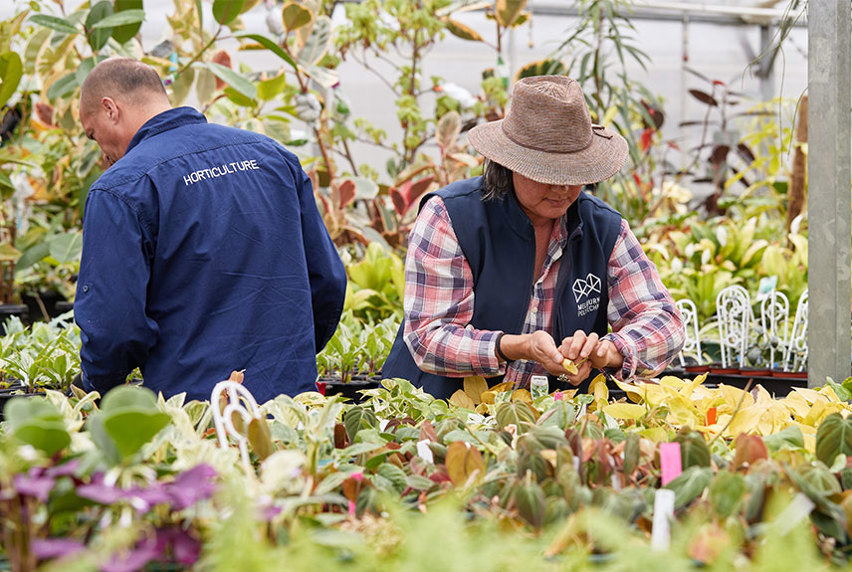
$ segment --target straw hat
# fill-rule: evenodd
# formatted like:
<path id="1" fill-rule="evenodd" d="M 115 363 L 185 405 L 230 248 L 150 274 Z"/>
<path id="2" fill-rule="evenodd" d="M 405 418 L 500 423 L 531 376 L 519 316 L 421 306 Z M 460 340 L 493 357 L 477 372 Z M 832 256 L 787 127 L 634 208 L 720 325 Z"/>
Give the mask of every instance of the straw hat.
<path id="1" fill-rule="evenodd" d="M 515 84 L 511 105 L 504 119 L 476 126 L 467 134 L 471 145 L 483 156 L 534 181 L 558 185 L 577 185 L 595 183 L 606 179 L 617 173 L 626 161 L 628 146 L 624 138 L 614 131 L 591 123 L 590 114 L 580 86 L 575 80 L 562 76 L 537 76 L 521 79 Z"/>

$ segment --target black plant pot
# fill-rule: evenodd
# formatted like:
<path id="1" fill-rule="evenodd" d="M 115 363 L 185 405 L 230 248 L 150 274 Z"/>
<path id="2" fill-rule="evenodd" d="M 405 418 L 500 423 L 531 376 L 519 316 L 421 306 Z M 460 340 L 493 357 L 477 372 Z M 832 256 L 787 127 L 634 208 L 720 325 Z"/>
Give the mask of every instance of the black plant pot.
<path id="1" fill-rule="evenodd" d="M 67 299 L 61 294 L 55 291 L 39 291 L 37 295 L 32 293 L 21 294 L 21 299 L 27 307 L 30 321 L 44 320 L 46 321 L 59 315 L 68 309 L 65 305 L 63 311 L 57 307 L 59 303 L 68 303 Z M 38 303 L 40 298 L 41 304 Z"/>
<path id="2" fill-rule="evenodd" d="M 25 322 L 28 318 L 28 307 L 23 304 L 0 304 L 0 325 L 5 324 L 10 317 L 15 316 Z"/>
<path id="3" fill-rule="evenodd" d="M 365 400 L 361 390 L 374 389 L 380 387 L 381 377 L 377 376 L 368 377 L 363 375 L 353 375 L 348 382 L 344 382 L 338 377 L 321 377 L 317 383 L 325 383 L 325 396 L 339 395 L 346 398 L 353 403 L 360 403 Z"/>

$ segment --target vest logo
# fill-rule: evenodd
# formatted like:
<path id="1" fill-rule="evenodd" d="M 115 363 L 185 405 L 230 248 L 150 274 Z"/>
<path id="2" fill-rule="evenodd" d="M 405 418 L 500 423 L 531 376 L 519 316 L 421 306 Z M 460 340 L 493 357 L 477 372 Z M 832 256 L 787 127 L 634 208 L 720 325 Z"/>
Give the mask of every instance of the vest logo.
<path id="1" fill-rule="evenodd" d="M 581 278 L 576 278 L 572 286 L 572 290 L 578 307 L 578 315 L 583 316 L 591 312 L 597 311 L 600 305 L 601 279 L 590 272 L 585 279 Z M 587 298 L 584 302 L 580 303 L 583 298 Z M 597 293 L 597 296 L 592 296 L 593 293 Z"/>

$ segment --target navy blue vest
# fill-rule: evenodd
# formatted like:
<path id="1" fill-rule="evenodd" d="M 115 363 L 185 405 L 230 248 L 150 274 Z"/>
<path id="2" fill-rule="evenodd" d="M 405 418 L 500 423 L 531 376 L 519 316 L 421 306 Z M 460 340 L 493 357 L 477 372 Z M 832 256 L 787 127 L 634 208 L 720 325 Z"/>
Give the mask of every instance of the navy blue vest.
<path id="1" fill-rule="evenodd" d="M 535 236 L 532 224 L 518 203 L 513 193 L 503 199 L 482 201 L 481 177 L 457 182 L 424 197 L 420 204 L 421 208 L 433 194 L 442 197 L 460 245 L 473 274 L 475 303 L 471 325 L 477 329 L 500 330 L 510 334 L 521 334 L 534 284 Z M 556 288 L 552 331 L 557 344 L 579 329 L 604 335 L 607 331 L 607 265 L 621 226 L 620 214 L 595 197 L 583 192 L 567 212 L 568 243 L 562 257 Z M 400 328 L 382 372 L 384 378 L 403 377 L 438 398 L 446 398 L 462 387 L 462 379 L 423 372 L 416 365 L 403 339 L 403 324 Z"/>

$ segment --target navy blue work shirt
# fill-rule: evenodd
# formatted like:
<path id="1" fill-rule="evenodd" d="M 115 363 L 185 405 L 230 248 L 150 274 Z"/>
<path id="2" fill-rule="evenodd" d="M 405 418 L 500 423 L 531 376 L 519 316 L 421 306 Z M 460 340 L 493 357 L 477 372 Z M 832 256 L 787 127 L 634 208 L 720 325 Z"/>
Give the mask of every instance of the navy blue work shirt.
<path id="1" fill-rule="evenodd" d="M 235 370 L 245 369 L 245 385 L 261 404 L 281 393 L 294 394 L 315 389 L 316 355 L 332 336 L 342 311 L 346 281 L 345 269 L 320 217 L 310 182 L 296 156 L 268 137 L 242 130 L 207 123 L 204 116 L 189 107 L 171 109 L 148 120 L 134 136 L 125 154 L 92 185 L 86 201 L 83 230 L 83 250 L 75 302 L 75 318 L 81 329 L 83 384 L 87 390 L 105 391 L 121 383 L 136 366 L 142 369 L 145 386 L 168 397 L 186 391 L 188 399 L 209 399 L 213 386 Z"/>

